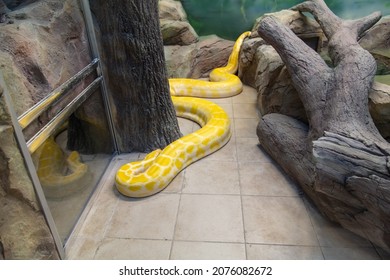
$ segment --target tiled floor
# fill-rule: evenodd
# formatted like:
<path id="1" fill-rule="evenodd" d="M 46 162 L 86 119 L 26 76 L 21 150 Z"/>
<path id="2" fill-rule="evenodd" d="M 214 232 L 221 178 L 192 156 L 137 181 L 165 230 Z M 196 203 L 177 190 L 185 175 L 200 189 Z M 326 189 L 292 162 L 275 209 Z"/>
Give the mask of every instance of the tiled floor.
<path id="1" fill-rule="evenodd" d="M 103 181 L 84 216 L 66 247 L 66 255 L 68 259 L 241 259 L 297 259 L 388 259 L 389 255 L 376 248 L 369 242 L 331 223 L 322 217 L 297 186 L 287 178 L 275 163 L 259 147 L 256 132 L 258 117 L 255 107 L 256 92 L 252 89 L 246 86 L 244 92 L 236 97 L 214 101 L 223 107 L 232 118 L 234 131 L 233 136 L 229 143 L 219 151 L 191 165 L 181 172 L 165 190 L 153 196 L 141 199 L 130 199 L 119 194 L 113 187 L 114 174 L 121 164 L 144 157 L 142 154 L 120 155 L 112 163 L 112 168 Z M 195 123 L 180 119 L 180 123 L 183 133 L 188 133 L 199 128 Z"/>

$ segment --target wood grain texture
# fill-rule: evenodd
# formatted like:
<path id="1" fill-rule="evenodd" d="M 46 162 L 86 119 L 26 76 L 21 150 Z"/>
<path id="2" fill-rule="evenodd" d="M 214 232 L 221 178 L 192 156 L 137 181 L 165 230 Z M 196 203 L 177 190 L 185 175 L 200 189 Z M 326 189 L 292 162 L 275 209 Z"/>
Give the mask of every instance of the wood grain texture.
<path id="1" fill-rule="evenodd" d="M 164 147 L 181 136 L 180 133 L 173 105 L 170 96 L 164 58 L 163 43 L 160 31 L 158 9 L 158 1 L 138 1 L 134 0 L 126 1 L 106 1 L 98 0 L 91 3 L 92 10 L 95 15 L 101 34 L 102 60 L 106 68 L 106 78 L 110 95 L 114 105 L 114 119 L 115 131 L 118 136 L 120 152 L 140 151 L 144 152 Z"/>
<path id="2" fill-rule="evenodd" d="M 362 48 L 357 42 L 361 35 L 378 21 L 382 17 L 378 12 L 357 20 L 342 20 L 332 13 L 322 0 L 305 1 L 294 7 L 294 10 L 312 13 L 322 28 L 329 41 L 329 54 L 334 66 L 330 68 L 314 50 L 310 49 L 294 33 L 271 16 L 265 17 L 260 24 L 258 32 L 279 53 L 291 76 L 293 85 L 297 90 L 305 109 L 309 125 L 304 124 L 290 117 L 277 114 L 270 114 L 263 117 L 259 124 L 257 132 L 261 143 L 266 151 L 280 164 L 285 171 L 299 183 L 308 195 L 325 215 L 342 226 L 366 238 L 385 249 L 390 251 L 390 230 L 389 226 L 390 202 L 390 144 L 381 136 L 373 122 L 368 109 L 368 97 L 376 70 L 376 63 L 371 54 Z"/>

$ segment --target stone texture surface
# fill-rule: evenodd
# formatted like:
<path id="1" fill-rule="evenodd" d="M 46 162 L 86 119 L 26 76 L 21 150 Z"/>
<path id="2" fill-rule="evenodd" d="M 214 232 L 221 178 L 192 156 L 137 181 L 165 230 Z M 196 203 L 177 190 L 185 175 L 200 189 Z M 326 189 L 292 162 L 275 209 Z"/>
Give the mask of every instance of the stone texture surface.
<path id="1" fill-rule="evenodd" d="M 2 23 L 6 21 L 7 19 L 7 15 L 6 15 L 8 11 L 8 7 L 6 5 L 3 1 L 4 0 L 0 0 L 0 23 Z"/>
<path id="2" fill-rule="evenodd" d="M 194 60 L 197 53 L 197 49 L 196 48 L 197 44 L 193 44 L 185 46 L 175 45 L 164 46 L 164 52 L 167 70 L 168 76 L 169 78 L 178 77 L 190 77 L 192 70 L 192 65 Z"/>
<path id="3" fill-rule="evenodd" d="M 0 211 L 8 214 L 5 220 L 3 216 L 0 220 L 0 224 L 1 246 L 3 250 L 2 255 L 3 258 L 8 260 L 25 259 L 58 259 L 59 257 L 52 237 L 41 211 L 36 211 L 34 210 L 22 201 L 11 195 L 0 196 Z"/>
<path id="4" fill-rule="evenodd" d="M 226 65 L 233 46 L 234 42 L 219 38 L 215 35 L 208 36 L 202 37 L 196 47 L 197 51 L 195 58 L 193 62 L 192 69 L 190 76 L 195 78 L 202 77 L 208 77 L 208 73 L 214 68 Z"/>
<path id="5" fill-rule="evenodd" d="M 382 135 L 390 142 L 390 86 L 385 84 L 375 82 L 370 93 L 369 98 L 369 102 L 370 112 L 373 119 L 375 123 Z"/>
<path id="6" fill-rule="evenodd" d="M 47 94 L 82 69 L 90 60 L 86 36 L 83 25 L 81 12 L 77 10 L 77 1 L 69 0 L 65 1 L 43 0 L 9 13 L 14 23 L 1 25 L 0 39 L 2 43 L 0 47 L 0 66 L 12 97 L 15 104 L 15 109 L 18 115 L 25 111 Z"/>
<path id="7" fill-rule="evenodd" d="M 198 37 L 195 31 L 191 25 L 187 22 L 183 21 L 161 20 L 160 22 L 164 45 L 189 45 L 198 41 Z"/>
<path id="8" fill-rule="evenodd" d="M 242 82 L 255 88 L 257 87 L 256 84 L 260 84 L 262 83 L 261 79 L 257 79 L 257 76 L 261 70 L 257 69 L 260 62 L 261 62 L 260 58 L 262 55 L 258 53 L 260 47 L 266 44 L 264 40 L 260 37 L 256 37 L 252 38 L 252 36 L 244 41 L 242 45 L 242 49 L 239 58 L 239 63 L 238 74 L 241 78 Z M 282 64 L 280 57 L 278 59 L 278 54 L 274 51 L 273 51 L 277 56 L 271 60 L 278 60 L 281 62 L 278 64 Z"/>
<path id="9" fill-rule="evenodd" d="M 159 13 L 162 37 L 163 36 L 166 65 L 169 78 L 178 77 L 195 78 L 208 77 L 209 72 L 216 67 L 224 66 L 227 62 L 229 56 L 234 42 L 220 38 L 214 35 L 201 37 L 198 37 L 192 26 L 188 22 L 186 13 L 180 1 L 168 0 L 159 0 Z"/>
<path id="10" fill-rule="evenodd" d="M 0 85 L 0 193 L 0 259 L 58 259 L 59 257 L 52 237 L 36 197 L 33 186 L 27 173 L 24 161 L 15 138 L 10 116 L 7 105 L 5 101 L 2 87 Z"/>
<path id="11" fill-rule="evenodd" d="M 390 20 L 390 16 L 386 16 L 381 19 L 378 23 L 363 36 L 359 42 L 361 46 L 369 51 L 374 56 L 377 61 L 378 67 L 377 73 L 383 75 L 390 74 Z"/>
<path id="12" fill-rule="evenodd" d="M 187 15 L 180 1 L 170 0 L 159 0 L 159 18 L 161 19 L 179 21 L 186 21 L 187 19 Z"/>
<path id="13" fill-rule="evenodd" d="M 164 45 L 189 45 L 194 43 L 198 41 L 198 36 L 196 32 L 193 28 L 188 22 L 186 13 L 181 3 L 181 2 L 170 0 L 159 0 L 159 14 L 161 31 L 163 39 Z"/>
<path id="14" fill-rule="evenodd" d="M 180 46 L 176 45 L 172 46 L 165 46 L 165 58 L 169 77 L 201 78 L 208 77 L 209 72 L 214 68 L 226 65 L 233 46 L 234 42 L 220 38 L 214 35 L 200 37 L 199 42 L 186 46 Z"/>

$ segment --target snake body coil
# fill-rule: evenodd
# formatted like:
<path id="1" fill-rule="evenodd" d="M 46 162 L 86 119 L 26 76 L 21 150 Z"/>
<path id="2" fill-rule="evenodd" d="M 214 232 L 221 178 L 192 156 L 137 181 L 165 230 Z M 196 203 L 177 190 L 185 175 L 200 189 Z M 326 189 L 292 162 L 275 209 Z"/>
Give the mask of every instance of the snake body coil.
<path id="1" fill-rule="evenodd" d="M 156 150 L 147 155 L 144 160 L 125 164 L 117 171 L 115 183 L 119 192 L 126 196 L 133 197 L 143 197 L 152 195 L 164 189 L 178 173 L 190 164 L 218 150 L 228 142 L 231 136 L 230 119 L 226 112 L 219 106 L 212 102 L 195 97 L 207 97 L 216 98 L 233 96 L 240 93 L 243 87 L 239 78 L 233 74 L 237 71 L 239 52 L 243 41 L 251 32 L 245 32 L 237 39 L 227 65 L 223 67 L 214 69 L 210 74 L 210 81 L 206 81 L 191 79 L 169 79 L 170 89 L 177 116 L 189 119 L 198 123 L 202 128 L 175 141 L 162 150 Z"/>

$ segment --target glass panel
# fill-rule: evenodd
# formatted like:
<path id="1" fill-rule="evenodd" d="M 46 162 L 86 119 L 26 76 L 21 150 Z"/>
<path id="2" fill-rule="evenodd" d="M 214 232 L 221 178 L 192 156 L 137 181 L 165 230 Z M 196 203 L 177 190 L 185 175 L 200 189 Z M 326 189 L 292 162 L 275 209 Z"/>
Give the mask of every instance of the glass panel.
<path id="1" fill-rule="evenodd" d="M 44 193 L 58 231 L 62 241 L 65 243 L 106 168 L 112 158 L 113 150 L 110 137 L 98 137 L 93 131 L 90 124 L 86 123 L 83 113 L 83 106 L 97 101 L 101 101 L 100 91 L 95 91 L 85 102 L 80 109 L 70 116 L 68 120 L 59 127 L 32 155 L 33 160 Z M 105 135 L 109 135 L 107 121 L 100 116 L 99 126 L 106 127 Z M 89 129 L 91 132 L 87 135 L 79 136 L 78 133 L 83 133 L 83 129 Z M 90 137 L 97 137 L 99 143 L 95 144 L 91 141 Z M 103 148 L 101 151 L 93 151 L 96 147 Z M 90 143 L 91 146 L 86 147 L 83 143 Z M 103 103 L 98 105 L 103 108 Z M 101 142 L 105 142 L 103 146 Z"/>
<path id="2" fill-rule="evenodd" d="M 5 1 L 13 15 L 4 15 L 4 22 L 0 24 L 0 66 L 4 79 L 13 102 L 13 108 L 20 122 L 23 133 L 17 138 L 29 145 L 34 136 L 54 120 L 53 129 L 46 130 L 42 145 L 29 149 L 46 199 L 43 204 L 48 204 L 50 209 L 47 213 L 51 214 L 62 242 L 65 243 L 109 163 L 115 151 L 110 127 L 108 123 L 107 112 L 101 90 L 103 84 L 99 80 L 88 98 L 83 98 L 66 114 L 61 115 L 64 109 L 75 101 L 85 89 L 99 77 L 99 71 L 95 62 L 93 67 L 87 71 L 80 81 L 73 82 L 62 92 L 62 86 L 92 61 L 96 54 L 91 52 L 84 20 L 83 14 L 78 0 L 69 0 L 65 1 L 56 1 L 55 5 L 38 5 L 33 1 L 16 1 L 21 5 L 11 5 L 9 1 Z M 42 104 L 44 109 L 40 108 L 38 117 L 29 115 L 22 124 L 20 117 L 37 104 Z M 41 193 L 39 182 L 37 187 Z"/>

